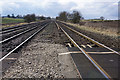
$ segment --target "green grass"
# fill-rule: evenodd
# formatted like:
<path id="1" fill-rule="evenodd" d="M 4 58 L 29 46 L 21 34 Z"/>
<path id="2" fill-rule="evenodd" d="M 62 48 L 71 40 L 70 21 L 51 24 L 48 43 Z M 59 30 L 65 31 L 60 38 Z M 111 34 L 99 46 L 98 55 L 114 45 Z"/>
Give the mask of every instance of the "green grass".
<path id="1" fill-rule="evenodd" d="M 2 24 L 13 23 L 25 22 L 24 21 L 24 19 L 20 19 L 8 18 L 2 18 Z"/>

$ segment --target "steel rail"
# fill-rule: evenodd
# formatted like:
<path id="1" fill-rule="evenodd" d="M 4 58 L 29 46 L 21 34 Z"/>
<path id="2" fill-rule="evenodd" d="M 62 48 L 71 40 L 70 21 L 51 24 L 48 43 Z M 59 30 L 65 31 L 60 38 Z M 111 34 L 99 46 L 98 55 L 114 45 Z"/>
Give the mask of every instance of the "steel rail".
<path id="1" fill-rule="evenodd" d="M 73 29 L 65 25 L 64 24 L 65 27 L 74 32 L 82 36 L 92 42 L 97 45 L 105 48 L 119 55 L 120 55 L 120 53 L 108 47 L 103 44 L 100 43 L 89 37 Z M 62 23 L 62 25 L 63 25 L 63 24 Z"/>
<path id="2" fill-rule="evenodd" d="M 33 27 L 33 28 L 25 31 L 13 36 L 8 38 L 1 41 L 0 40 L 0 44 L 12 39 L 21 35 L 34 29 L 38 27 Z"/>
<path id="3" fill-rule="evenodd" d="M 33 25 L 34 23 L 30 24 L 20 25 L 19 25 L 15 27 L 10 27 L 12 28 L 6 30 L 2 30 L 1 29 L 0 34 L 2 33 L 5 33 L 10 32 L 15 30 L 27 28 L 28 26 L 29 25 Z M 29 26 L 31 27 L 33 26 Z M 42 23 L 42 22 L 41 21 L 41 23 Z"/>
<path id="4" fill-rule="evenodd" d="M 9 27 L 0 29 L 0 33 L 6 32 L 12 30 L 20 28 L 24 28 L 21 26 L 27 27 L 28 25 L 32 25 L 36 23 L 37 23 L 39 22 L 35 22 L 33 23 L 29 23 L 20 25 Z M 40 21 L 40 23 L 42 22 L 44 21 Z"/>
<path id="5" fill-rule="evenodd" d="M 26 24 L 17 25 L 15 26 L 7 27 L 0 29 L 0 31 L 3 31 L 11 29 L 16 28 L 23 26 L 25 26 L 30 25 L 35 23 L 28 23 Z"/>
<path id="6" fill-rule="evenodd" d="M 74 65 L 77 72 L 79 76 L 80 80 L 83 80 L 81 75 L 78 69 L 77 68 L 76 64 L 75 64 L 73 59 L 72 56 L 71 57 L 73 64 Z M 59 25 L 55 22 L 56 26 L 58 30 L 60 29 Z"/>
<path id="7" fill-rule="evenodd" d="M 21 35 L 34 29 L 38 27 L 39 26 L 35 27 L 34 27 L 25 31 L 13 36 L 8 38 L 1 41 L 0 42 L 1 43 L 3 43 L 16 37 Z"/>
<path id="8" fill-rule="evenodd" d="M 25 30 L 30 29 L 31 27 L 25 27 L 25 28 L 16 29 L 16 30 L 9 31 L 4 33 L 2 33 L 2 35 L 0 35 L 0 37 L 6 36 L 6 33 L 7 33 L 7 35 L 10 35 L 10 34 L 15 33 L 17 34 L 16 32 L 19 32 L 19 33 Z M 21 31 L 19 32 L 19 31 Z M 0 34 L 1 34 L 1 33 Z"/>
<path id="9" fill-rule="evenodd" d="M 16 50 L 29 40 L 33 37 L 39 32 L 45 28 L 49 23 L 45 25 L 37 31 L 30 36 L 25 40 L 12 50 L 7 54 L 0 59 L 0 62 L 3 60 Z"/>
<path id="10" fill-rule="evenodd" d="M 19 25 L 10 27 L 2 28 L 0 31 L 0 32 L 5 31 L 12 29 L 19 28 L 22 26 L 26 26 L 30 24 L 22 24 L 24 25 Z"/>
<path id="11" fill-rule="evenodd" d="M 77 47 L 87 58 L 99 71 L 100 72 L 101 72 L 103 76 L 109 80 L 112 80 L 111 76 L 108 74 L 107 73 L 94 59 L 83 49 L 79 47 L 79 45 L 68 35 L 69 34 L 65 32 L 62 27 L 59 26 L 60 28 L 64 33 L 71 41 L 76 47 L 77 45 Z"/>
<path id="12" fill-rule="evenodd" d="M 20 33 L 16 35 L 10 37 L 1 41 L 0 40 L 0 44 L 12 39 L 21 35 L 34 29 L 38 27 L 33 27 L 33 28 Z M 44 25 L 46 23 L 41 24 Z"/>
<path id="13" fill-rule="evenodd" d="M 11 32 L 11 31 L 23 29 L 28 27 L 29 26 L 22 27 L 22 26 L 17 28 L 13 29 L 15 28 L 3 31 L 0 32 L 0 34 L 5 33 Z"/>

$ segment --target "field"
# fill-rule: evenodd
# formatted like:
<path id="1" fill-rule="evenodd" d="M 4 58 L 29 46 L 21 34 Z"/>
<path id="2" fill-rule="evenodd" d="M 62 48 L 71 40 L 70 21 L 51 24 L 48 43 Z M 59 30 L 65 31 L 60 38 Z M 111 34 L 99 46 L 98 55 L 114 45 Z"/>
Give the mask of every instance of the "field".
<path id="1" fill-rule="evenodd" d="M 95 22 L 108 22 L 119 21 L 117 20 L 99 20 L 95 19 L 97 20 L 93 19 L 94 20 L 90 19 L 92 20 L 82 20 L 80 21 L 86 22 L 90 21 Z"/>
<path id="2" fill-rule="evenodd" d="M 105 45 L 110 47 L 113 48 L 117 49 L 120 47 L 117 45 L 120 45 L 119 41 L 120 39 L 117 37 L 120 37 L 120 34 L 118 28 L 118 21 L 113 21 L 111 22 L 94 22 L 96 23 L 92 22 L 87 22 L 83 25 L 76 24 L 68 23 L 67 24 L 71 25 L 79 29 L 80 32 L 88 36 L 101 43 L 105 44 Z"/>
<path id="3" fill-rule="evenodd" d="M 100 22 L 94 22 L 88 21 L 90 22 L 87 22 L 83 25 L 80 26 L 79 24 L 66 23 L 74 26 L 75 26 L 83 30 L 86 30 L 87 31 L 96 33 L 104 35 L 116 37 L 120 36 L 120 34 L 118 32 L 118 21 L 112 21 L 108 22 L 110 21 Z"/>
<path id="4" fill-rule="evenodd" d="M 24 22 L 24 19 L 20 19 L 8 18 L 2 18 L 2 28 L 14 26 L 25 24 L 28 24 Z"/>
<path id="5" fill-rule="evenodd" d="M 25 22 L 24 21 L 24 19 L 19 19 L 7 18 L 2 18 L 2 24 L 15 23 Z"/>

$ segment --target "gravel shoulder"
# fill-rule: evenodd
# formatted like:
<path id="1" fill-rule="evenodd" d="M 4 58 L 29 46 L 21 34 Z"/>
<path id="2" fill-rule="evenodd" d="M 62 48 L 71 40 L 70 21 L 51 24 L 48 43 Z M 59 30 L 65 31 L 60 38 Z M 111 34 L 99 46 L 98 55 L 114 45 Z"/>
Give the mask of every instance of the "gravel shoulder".
<path id="1" fill-rule="evenodd" d="M 12 66 L 6 71 L 4 76 L 2 77 L 5 78 L 45 78 L 49 79 L 54 78 L 78 78 L 78 76 L 77 71 L 76 71 L 74 66 L 73 65 L 73 61 L 72 63 L 71 57 L 68 53 L 68 55 L 59 55 L 59 53 L 63 53 L 68 52 L 68 50 L 66 46 L 64 44 L 65 39 L 67 41 L 64 34 L 62 34 L 62 32 L 58 30 L 54 23 L 50 23 L 50 25 L 46 27 L 43 31 L 38 34 L 29 42 L 28 43 L 26 47 L 24 46 L 19 54 L 21 54 L 21 55 L 18 59 L 13 66 Z"/>

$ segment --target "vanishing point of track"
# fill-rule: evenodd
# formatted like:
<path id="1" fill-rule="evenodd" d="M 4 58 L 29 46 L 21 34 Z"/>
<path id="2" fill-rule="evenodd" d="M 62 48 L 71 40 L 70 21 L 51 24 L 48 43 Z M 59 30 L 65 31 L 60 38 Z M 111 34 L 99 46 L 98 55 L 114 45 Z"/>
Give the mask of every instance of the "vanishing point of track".
<path id="1" fill-rule="evenodd" d="M 102 67 L 101 66 L 95 59 L 94 61 L 94 59 L 90 54 L 115 54 L 119 56 L 120 54 L 116 51 L 98 42 L 93 39 L 92 39 L 81 33 L 73 29 L 69 26 L 65 25 L 62 23 L 58 21 L 56 22 L 55 22 L 58 29 L 59 29 L 68 37 L 71 42 L 71 44 L 72 44 L 79 49 L 79 53 L 78 51 L 79 55 L 80 53 L 84 54 L 84 56 L 90 63 L 91 64 L 95 67 L 93 68 L 98 70 L 98 72 L 96 72 L 104 77 L 102 78 L 105 78 L 109 80 L 111 80 L 112 79 L 111 74 L 110 76 L 108 72 L 106 72 L 106 70 Z M 0 40 L 0 44 L 7 42 L 10 40 L 11 40 L 21 35 L 25 35 L 24 34 L 29 32 L 39 27 L 37 26 L 33 26 L 35 27 L 19 27 L 8 29 L 2 31 L 4 32 L 0 32 L 1 33 L 5 34 L 8 33 L 13 33 L 11 32 L 16 31 L 15 34 L 16 35 L 10 36 L 11 37 L 5 39 L 1 41 Z M 27 42 L 38 33 L 44 29 L 50 22 L 51 21 L 44 23 L 41 28 L 36 31 L 31 35 L 23 41 L 13 49 L 6 54 L 7 55 L 2 56 L 2 58 L 0 58 L 0 62 L 4 60 L 7 57 L 19 48 L 24 44 Z M 84 37 L 83 41 L 85 39 L 87 43 L 87 46 L 90 48 L 87 52 L 87 48 L 86 50 L 84 49 L 86 46 L 79 43 L 80 42 L 79 40 L 77 41 L 78 38 L 75 38 L 77 39 L 70 37 L 73 36 L 76 34 L 80 36 L 80 37 Z M 76 69 L 79 74 L 79 75 L 81 79 L 81 72 L 77 69 L 78 67 L 76 63 L 73 64 L 76 66 Z M 105 49 L 105 52 L 102 52 L 101 49 Z M 20 33 L 16 33 L 16 32 L 20 30 Z M 92 50 L 90 53 L 89 51 L 91 50 L 94 49 L 92 53 Z M 94 48 L 94 46 L 97 46 L 97 48 Z M 69 33 L 73 33 L 72 35 Z M 100 52 L 95 51 L 97 50 Z M 74 59 L 73 60 L 74 62 Z"/>

